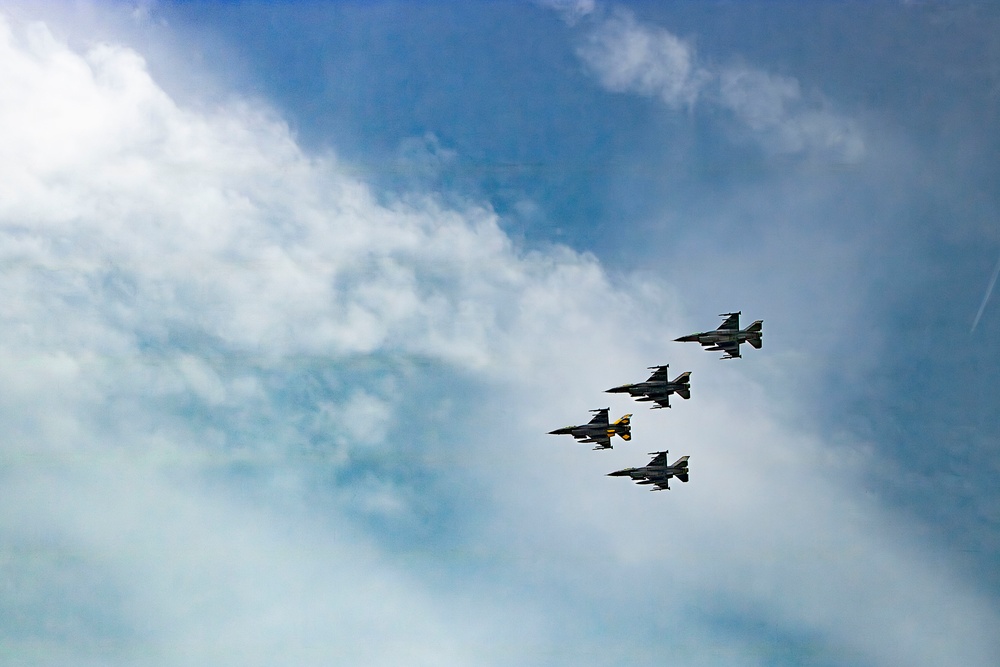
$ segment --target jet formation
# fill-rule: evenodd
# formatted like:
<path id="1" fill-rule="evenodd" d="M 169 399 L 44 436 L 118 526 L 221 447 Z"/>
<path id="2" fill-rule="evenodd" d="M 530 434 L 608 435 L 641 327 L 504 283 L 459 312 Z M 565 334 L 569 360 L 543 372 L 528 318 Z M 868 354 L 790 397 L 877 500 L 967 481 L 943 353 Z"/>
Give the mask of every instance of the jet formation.
<path id="1" fill-rule="evenodd" d="M 710 351 L 720 351 L 724 353 L 723 359 L 741 358 L 740 345 L 745 342 L 757 349 L 762 348 L 762 328 L 763 320 L 757 320 L 741 331 L 739 324 L 740 311 L 733 313 L 725 313 L 719 316 L 726 318 L 718 329 L 706 332 L 701 332 L 688 335 L 675 339 L 675 342 L 697 342 Z"/>
<path id="2" fill-rule="evenodd" d="M 724 352 L 722 359 L 740 358 L 740 344 L 748 343 L 757 350 L 762 348 L 762 320 L 757 320 L 744 329 L 740 329 L 739 319 L 741 311 L 719 315 L 725 319 L 720 327 L 712 331 L 695 333 L 675 339 L 676 342 L 697 342 L 710 351 Z M 606 393 L 626 393 L 640 402 L 654 402 L 653 409 L 670 407 L 670 395 L 675 394 L 686 400 L 690 398 L 690 371 L 681 373 L 673 380 L 668 379 L 669 364 L 649 367 L 654 373 L 644 382 L 622 385 L 606 390 Z M 631 440 L 631 414 L 626 414 L 612 424 L 609 420 L 610 407 L 591 411 L 595 416 L 586 424 L 565 427 L 548 432 L 552 434 L 567 434 L 582 442 L 595 444 L 594 449 L 612 449 L 612 437 L 617 435 L 626 441 Z M 653 485 L 652 490 L 670 490 L 669 479 L 674 478 L 686 483 L 689 479 L 689 455 L 682 456 L 672 464 L 667 463 L 667 450 L 649 453 L 655 457 L 645 466 L 638 468 L 631 467 L 608 473 L 608 476 L 627 476 L 640 485 Z"/>
<path id="3" fill-rule="evenodd" d="M 673 463 L 668 465 L 666 456 L 669 450 L 658 452 L 650 452 L 654 457 L 647 465 L 639 468 L 631 467 L 609 473 L 608 476 L 628 476 L 639 485 L 656 485 L 651 491 L 664 490 L 669 490 L 669 480 L 674 477 L 685 483 L 689 480 L 688 460 L 690 456 L 682 456 Z"/>

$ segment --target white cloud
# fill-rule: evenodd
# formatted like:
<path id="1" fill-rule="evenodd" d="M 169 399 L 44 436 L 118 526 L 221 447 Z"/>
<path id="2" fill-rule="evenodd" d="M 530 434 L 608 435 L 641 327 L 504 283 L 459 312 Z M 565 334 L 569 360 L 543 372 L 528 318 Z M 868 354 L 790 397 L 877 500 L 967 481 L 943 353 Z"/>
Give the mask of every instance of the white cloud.
<path id="1" fill-rule="evenodd" d="M 538 0 L 539 4 L 549 8 L 558 12 L 567 24 L 573 25 L 581 19 L 593 13 L 596 8 L 596 0 Z"/>
<path id="2" fill-rule="evenodd" d="M 137 0 L 132 4 L 131 18 L 138 23 L 144 23 L 150 21 L 153 16 L 156 12 L 157 6 L 156 0 Z"/>
<path id="3" fill-rule="evenodd" d="M 852 481 L 867 460 L 846 461 L 817 437 L 782 426 L 762 385 L 694 350 L 687 356 L 696 378 L 695 396 L 669 414 L 641 412 L 642 441 L 692 449 L 693 481 L 667 494 L 651 494 L 602 473 L 637 461 L 634 445 L 601 454 L 542 434 L 609 399 L 599 391 L 662 359 L 663 339 L 686 328 L 681 304 L 669 287 L 626 277 L 616 286 L 594 258 L 562 248 L 528 252 L 515 247 L 487 208 L 450 209 L 431 196 L 385 205 L 330 157 L 306 156 L 274 114 L 246 103 L 201 113 L 179 106 L 157 86 L 134 51 L 105 45 L 80 56 L 41 27 L 0 23 L 0 268 L 5 286 L 0 323 L 4 449 L 0 490 L 0 543 L 17 545 L 0 565 L 22 583 L 0 601 L 0 617 L 24 619 L 4 628 L 6 650 L 26 663 L 64 654 L 121 664 L 531 664 L 585 648 L 577 662 L 617 661 L 617 636 L 588 632 L 603 621 L 660 647 L 690 651 L 691 664 L 732 664 L 731 637 L 689 611 L 707 599 L 745 606 L 756 614 L 882 664 L 988 663 L 995 646 L 987 632 L 997 612 L 963 582 L 928 558 Z M 428 529 L 450 552 L 395 553 L 390 532 L 368 532 L 351 518 L 357 510 L 387 521 L 427 520 L 421 505 L 435 502 L 421 480 L 375 478 L 366 495 L 310 493 L 313 469 L 336 478 L 354 459 L 381 453 L 404 469 L 431 457 L 454 494 L 472 524 L 443 540 L 446 519 Z M 671 66 L 653 76 L 619 71 L 620 81 L 685 103 L 698 68 L 676 79 L 685 46 L 653 32 L 634 61 L 671 56 Z M 762 127 L 781 119 L 792 88 L 774 79 L 769 102 L 731 102 Z M 760 354 L 755 367 L 780 378 L 788 359 Z M 380 355 L 430 367 L 417 373 L 378 363 Z M 482 395 L 448 387 L 438 404 L 434 393 L 456 376 Z M 665 625 L 683 629 L 697 644 L 658 631 Z M 399 434 L 415 442 L 413 457 L 392 440 Z M 248 467 L 246 488 L 226 475 Z M 441 433 L 425 432 L 421 418 L 441 426 Z M 698 644 L 718 646 L 699 658 Z"/>
<path id="4" fill-rule="evenodd" d="M 803 98 L 798 81 L 792 78 L 771 74 L 749 67 L 728 67 L 718 73 L 719 90 L 719 104 L 730 111 L 750 129 L 763 137 L 776 152 L 789 153 L 817 152 L 838 156 L 849 162 L 856 162 L 864 156 L 864 145 L 858 125 L 847 118 L 810 105 Z"/>
<path id="5" fill-rule="evenodd" d="M 849 162 L 856 162 L 864 156 L 864 140 L 858 125 L 850 119 L 826 108 L 823 102 L 805 100 L 797 80 L 747 66 L 712 66 L 700 63 L 693 45 L 660 27 L 637 21 L 631 11 L 619 9 L 608 18 L 596 21 L 578 52 L 603 87 L 613 92 L 632 93 L 659 98 L 667 107 L 692 109 L 698 104 L 714 106 L 726 110 L 768 150 L 778 153 L 828 155 Z"/>
<path id="6" fill-rule="evenodd" d="M 696 66 L 693 47 L 666 30 L 638 23 L 630 12 L 618 11 L 610 18 L 600 23 L 589 35 L 584 46 L 579 49 L 579 55 L 595 73 L 603 86 L 614 92 L 631 92 L 658 97 L 669 107 L 692 107 L 709 77 L 708 73 Z"/>

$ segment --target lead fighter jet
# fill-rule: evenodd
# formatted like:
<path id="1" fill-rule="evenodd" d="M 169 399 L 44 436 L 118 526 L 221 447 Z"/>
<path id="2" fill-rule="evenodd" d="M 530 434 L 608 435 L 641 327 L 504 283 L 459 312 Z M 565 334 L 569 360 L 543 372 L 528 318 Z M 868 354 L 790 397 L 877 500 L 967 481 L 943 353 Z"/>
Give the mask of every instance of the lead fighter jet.
<path id="1" fill-rule="evenodd" d="M 628 393 L 639 401 L 654 401 L 658 404 L 652 408 L 670 408 L 669 396 L 674 393 L 685 399 L 690 399 L 690 372 L 684 372 L 672 381 L 668 379 L 668 365 L 648 367 L 654 371 L 647 381 L 634 384 L 626 384 L 607 390 L 606 393 Z"/>
<path id="2" fill-rule="evenodd" d="M 762 320 L 755 321 L 745 329 L 741 330 L 739 326 L 739 317 L 741 313 L 739 312 L 719 315 L 726 318 L 720 327 L 713 331 L 696 333 L 674 339 L 678 342 L 698 342 L 710 351 L 722 351 L 725 355 L 722 359 L 740 358 L 740 343 L 749 342 L 755 349 L 760 349 L 762 345 Z"/>
<path id="3" fill-rule="evenodd" d="M 626 414 L 614 423 L 609 423 L 609 408 L 591 410 L 595 415 L 587 425 L 569 426 L 551 431 L 550 434 L 569 434 L 581 442 L 596 443 L 595 450 L 612 448 L 611 437 L 617 435 L 627 441 L 631 439 L 630 424 L 631 414 Z"/>
<path id="4" fill-rule="evenodd" d="M 671 465 L 667 465 L 667 451 L 649 453 L 655 457 L 646 466 L 639 468 L 627 468 L 607 474 L 609 476 L 628 476 L 638 484 L 643 485 L 653 484 L 657 487 L 651 491 L 669 490 L 669 479 L 675 477 L 685 484 L 689 479 L 688 456 L 681 457 Z"/>

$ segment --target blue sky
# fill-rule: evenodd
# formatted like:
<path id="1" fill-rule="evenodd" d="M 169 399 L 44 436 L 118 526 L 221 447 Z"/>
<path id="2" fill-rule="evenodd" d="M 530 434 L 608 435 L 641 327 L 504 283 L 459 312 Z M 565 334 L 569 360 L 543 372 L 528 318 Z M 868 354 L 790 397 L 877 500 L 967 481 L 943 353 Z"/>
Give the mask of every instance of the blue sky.
<path id="1" fill-rule="evenodd" d="M 997 175 L 1000 13 L 987 3 L 612 3 L 551 1 L 536 3 L 0 3 L 0 343 L 3 450 L 0 473 L 0 657 L 14 665 L 480 664 L 579 665 L 643 664 L 738 665 L 995 664 L 1000 533 L 997 305 L 988 292 L 999 252 Z M 716 313 L 739 309 L 764 323 L 764 347 L 730 363 L 672 338 L 717 324 Z M 692 372 L 692 398 L 661 412 L 602 392 L 663 363 Z M 603 453 L 545 433 L 603 407 L 634 414 L 634 439 Z M 691 456 L 692 481 L 657 495 L 605 474 L 661 449 Z"/>

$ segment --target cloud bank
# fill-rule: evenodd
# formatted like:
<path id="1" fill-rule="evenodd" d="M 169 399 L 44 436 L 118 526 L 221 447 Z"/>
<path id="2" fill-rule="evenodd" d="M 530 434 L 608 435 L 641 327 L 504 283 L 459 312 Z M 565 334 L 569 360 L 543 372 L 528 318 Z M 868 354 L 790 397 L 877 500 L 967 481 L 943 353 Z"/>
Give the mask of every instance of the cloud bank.
<path id="1" fill-rule="evenodd" d="M 781 628 L 816 654 L 860 664 L 985 664 L 995 657 L 995 610 L 847 482 L 869 460 L 782 425 L 760 383 L 701 354 L 689 354 L 696 396 L 670 416 L 642 414 L 643 442 L 694 447 L 692 483 L 668 494 L 648 494 L 602 473 L 637 462 L 639 449 L 623 447 L 604 457 L 540 434 L 582 415 L 603 389 L 660 360 L 665 332 L 694 330 L 671 287 L 606 272 L 595 258 L 559 247 L 525 250 L 512 243 L 486 206 L 447 207 L 433 194 L 382 198 L 330 157 L 306 155 L 274 112 L 244 101 L 204 112 L 179 106 L 155 83 L 137 52 L 105 43 L 80 54 L 54 38 L 44 25 L 0 23 L 0 233 L 3 449 L 0 519 L 3 649 L 15 664 L 136 664 L 579 664 L 658 663 L 669 653 L 691 664 L 773 664 L 775 651 L 739 623 Z M 636 58 L 638 63 L 684 48 L 660 37 Z M 759 371 L 779 377 L 795 358 L 757 358 Z M 623 85 L 673 86 L 676 78 L 626 74 Z"/>
<path id="2" fill-rule="evenodd" d="M 444 610 L 396 565 L 384 563 L 343 515 L 317 518 L 305 503 L 304 479 L 317 468 L 335 472 L 363 448 L 383 445 L 397 402 L 393 396 L 400 364 L 427 357 L 465 368 L 515 372 L 519 356 L 493 350 L 488 337 L 516 324 L 547 291 L 608 289 L 592 258 L 519 258 L 488 209 L 444 210 L 431 198 L 383 207 L 363 184 L 342 174 L 332 158 L 309 158 L 297 148 L 287 128 L 263 109 L 241 104 L 202 114 L 180 108 L 153 82 L 136 52 L 105 43 L 81 55 L 55 40 L 44 25 L 3 22 L 0 44 L 2 187 L 3 348 L 5 428 L 2 534 L 9 594 L 4 596 L 4 651 L 20 663 L 185 664 L 326 664 L 335 659 L 367 664 L 470 664 L 479 654 L 478 620 L 463 621 L 457 609 Z M 384 513 L 402 502 L 389 486 L 349 503 Z M 350 365 L 377 352 L 394 359 L 382 373 Z"/>

